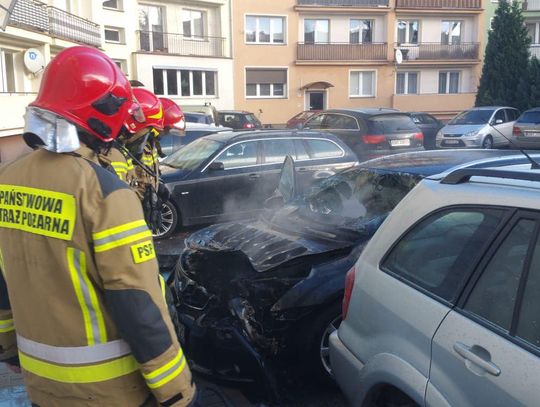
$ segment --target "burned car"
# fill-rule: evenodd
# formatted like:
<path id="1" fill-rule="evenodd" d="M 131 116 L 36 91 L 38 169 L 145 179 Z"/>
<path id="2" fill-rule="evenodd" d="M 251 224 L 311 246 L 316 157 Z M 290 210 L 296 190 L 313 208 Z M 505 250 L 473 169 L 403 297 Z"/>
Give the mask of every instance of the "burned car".
<path id="1" fill-rule="evenodd" d="M 365 245 L 389 213 L 422 178 L 476 160 L 506 155 L 509 151 L 429 151 L 399 154 L 368 161 L 318 182 L 310 191 L 299 197 L 295 193 L 295 173 L 292 159 L 287 158 L 283 167 L 279 187 L 280 195 L 267 202 L 268 207 L 257 221 L 233 222 L 211 226 L 194 233 L 186 239 L 185 248 L 176 266 L 174 287 L 179 303 L 181 339 L 194 369 L 225 378 L 241 380 L 254 377 L 254 369 L 258 369 L 271 385 L 267 368 L 301 358 L 301 363 L 322 378 L 331 378 L 331 370 L 328 355 L 328 337 L 340 325 L 345 273 L 353 266 Z"/>

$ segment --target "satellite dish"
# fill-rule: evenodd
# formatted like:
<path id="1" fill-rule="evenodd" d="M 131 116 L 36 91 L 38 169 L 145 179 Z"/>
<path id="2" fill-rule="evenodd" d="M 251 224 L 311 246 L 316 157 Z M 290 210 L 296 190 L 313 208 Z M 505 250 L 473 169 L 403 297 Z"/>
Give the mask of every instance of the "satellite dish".
<path id="1" fill-rule="evenodd" d="M 395 60 L 397 64 L 401 64 L 403 61 L 403 55 L 401 50 L 399 49 L 395 49 Z"/>
<path id="2" fill-rule="evenodd" d="M 28 71 L 34 74 L 37 74 L 42 71 L 45 67 L 45 62 L 43 54 L 38 50 L 34 48 L 29 48 L 31 49 L 26 50 L 24 54 L 24 60 L 23 58 L 24 65 Z"/>

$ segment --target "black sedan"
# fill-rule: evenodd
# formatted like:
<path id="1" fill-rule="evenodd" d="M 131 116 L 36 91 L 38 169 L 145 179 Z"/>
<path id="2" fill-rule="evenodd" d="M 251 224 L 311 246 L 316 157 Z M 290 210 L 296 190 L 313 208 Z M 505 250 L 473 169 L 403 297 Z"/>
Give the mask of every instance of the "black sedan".
<path id="1" fill-rule="evenodd" d="M 267 209 L 257 221 L 232 222 L 208 227 L 190 235 L 176 268 L 175 290 L 178 300 L 183 342 L 195 368 L 228 379 L 242 380 L 268 378 L 268 369 L 257 369 L 262 366 L 275 366 L 278 360 L 290 365 L 299 357 L 311 373 L 328 378 L 332 375 L 328 354 L 328 338 L 341 322 L 341 303 L 346 272 L 353 266 L 366 244 L 386 217 L 404 196 L 424 177 L 442 172 L 459 165 L 477 160 L 513 154 L 509 151 L 436 151 L 407 153 L 371 160 L 321 181 L 302 197 L 295 199 L 295 176 L 290 162 L 285 163 L 280 182 L 280 195 L 267 202 Z"/>
<path id="2" fill-rule="evenodd" d="M 157 237 L 168 237 L 173 233 L 177 225 L 189 226 L 214 223 L 227 220 L 253 218 L 260 212 L 266 199 L 270 197 L 278 184 L 281 166 L 287 154 L 294 157 L 297 162 L 299 174 L 299 186 L 302 190 L 317 179 L 327 177 L 358 162 L 354 154 L 342 141 L 332 135 L 313 132 L 288 131 L 256 131 L 236 133 L 228 132 L 205 136 L 194 141 L 164 159 L 161 163 L 161 178 L 170 192 L 170 201 L 164 205 L 162 213 L 163 227 Z"/>
<path id="3" fill-rule="evenodd" d="M 426 150 L 436 149 L 436 135 L 439 130 L 444 127 L 444 123 L 443 123 L 435 117 L 427 113 L 423 112 L 410 112 L 406 114 L 408 114 L 423 133 L 424 137 L 423 145 Z"/>

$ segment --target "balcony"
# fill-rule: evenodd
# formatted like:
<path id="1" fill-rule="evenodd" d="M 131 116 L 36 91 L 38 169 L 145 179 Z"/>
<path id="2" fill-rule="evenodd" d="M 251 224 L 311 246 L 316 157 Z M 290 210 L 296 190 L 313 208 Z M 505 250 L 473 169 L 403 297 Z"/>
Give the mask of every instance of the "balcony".
<path id="1" fill-rule="evenodd" d="M 186 56 L 228 57 L 225 48 L 225 38 L 219 37 L 186 37 L 182 34 L 145 31 L 138 31 L 139 45 L 138 52 L 162 53 Z"/>
<path id="2" fill-rule="evenodd" d="M 7 24 L 30 30 L 46 33 L 52 37 L 99 47 L 101 44 L 101 29 L 99 25 L 90 21 L 57 8 L 49 6 L 39 1 L 33 0 L 18 0 Z"/>
<path id="3" fill-rule="evenodd" d="M 407 45 L 398 45 L 398 47 L 402 53 L 404 61 L 428 61 L 451 60 L 478 60 L 479 56 L 479 43 L 444 44 L 436 43 L 419 43 L 421 44 Z"/>
<path id="4" fill-rule="evenodd" d="M 304 6 L 327 7 L 350 7 L 354 8 L 377 7 L 387 7 L 389 3 L 388 0 L 297 0 L 297 6 Z"/>
<path id="5" fill-rule="evenodd" d="M 530 48 L 529 49 L 531 56 L 531 57 L 535 57 L 540 60 L 540 44 L 531 44 Z"/>
<path id="6" fill-rule="evenodd" d="M 540 11 L 540 0 L 527 0 L 522 3 L 522 9 L 525 11 Z"/>
<path id="7" fill-rule="evenodd" d="M 297 46 L 297 61 L 382 61 L 387 60 L 387 52 L 388 48 L 386 43 L 364 43 L 360 44 L 352 43 L 306 43 L 300 42 Z"/>
<path id="8" fill-rule="evenodd" d="M 454 10 L 481 9 L 481 0 L 396 0 L 396 8 L 419 9 L 450 9 Z M 540 1 L 540 0 L 532 0 L 535 1 Z"/>

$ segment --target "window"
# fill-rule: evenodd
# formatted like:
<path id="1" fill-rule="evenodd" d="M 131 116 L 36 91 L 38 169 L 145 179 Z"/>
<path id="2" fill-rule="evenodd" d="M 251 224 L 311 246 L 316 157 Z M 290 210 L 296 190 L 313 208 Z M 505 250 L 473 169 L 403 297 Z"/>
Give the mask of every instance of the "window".
<path id="1" fill-rule="evenodd" d="M 397 25 L 397 42 L 400 44 L 418 44 L 418 30 L 419 24 L 417 20 L 398 20 Z"/>
<path id="2" fill-rule="evenodd" d="M 223 162 L 225 170 L 230 169 L 239 168 L 256 165 L 257 163 L 257 144 L 256 140 L 251 142 L 245 142 L 232 145 L 220 154 L 215 160 L 217 162 Z"/>
<path id="3" fill-rule="evenodd" d="M 105 42 L 112 43 L 123 43 L 125 42 L 124 37 L 124 30 L 121 28 L 109 27 L 105 27 L 104 30 L 105 38 Z"/>
<path id="4" fill-rule="evenodd" d="M 165 46 L 163 16 L 163 7 L 140 5 L 139 8 L 140 49 L 144 51 L 158 51 L 165 50 Z"/>
<path id="5" fill-rule="evenodd" d="M 449 71 L 447 72 L 439 72 L 439 93 L 442 94 L 454 93 L 459 93 L 459 81 L 460 73 L 456 71 Z"/>
<path id="6" fill-rule="evenodd" d="M 353 129 L 357 130 L 359 128 L 357 120 L 353 117 L 340 114 L 327 114 L 325 124 L 325 128 L 330 129 Z"/>
<path id="7" fill-rule="evenodd" d="M 189 97 L 192 96 L 216 96 L 216 78 L 217 72 L 210 71 L 179 69 L 159 69 L 153 68 L 154 88 L 154 93 L 158 95 L 177 96 Z"/>
<path id="8" fill-rule="evenodd" d="M 122 8 L 122 0 L 106 0 L 108 1 L 103 1 L 103 7 L 117 10 L 121 10 Z"/>
<path id="9" fill-rule="evenodd" d="M 500 210 L 451 209 L 435 213 L 413 227 L 392 249 L 383 262 L 382 268 L 446 300 L 451 301 L 455 300 L 461 287 L 468 275 L 476 257 L 480 254 L 485 242 L 491 238 L 504 212 Z"/>
<path id="10" fill-rule="evenodd" d="M 494 255 L 480 277 L 466 303 L 465 309 L 506 330 L 510 331 L 515 301 L 528 249 L 535 227 L 535 222 L 531 220 L 521 220 L 514 227 Z"/>
<path id="11" fill-rule="evenodd" d="M 505 114 L 504 109 L 499 109 L 495 114 L 493 118 L 493 124 L 494 124 L 498 121 L 496 120 L 501 120 L 501 123 L 503 123 L 507 122 Z"/>
<path id="12" fill-rule="evenodd" d="M 305 128 L 314 129 L 319 129 L 323 128 L 323 122 L 324 122 L 327 115 L 325 114 L 319 114 L 321 115 L 317 115 L 310 119 L 306 121 L 305 126 Z"/>
<path id="13" fill-rule="evenodd" d="M 182 9 L 183 31 L 184 37 L 203 38 L 205 34 L 205 12 L 194 10 Z"/>
<path id="14" fill-rule="evenodd" d="M 303 141 L 301 140 L 296 139 L 295 141 L 294 139 L 294 144 L 296 152 L 296 160 L 307 160 L 310 158 Z"/>
<path id="15" fill-rule="evenodd" d="M 287 76 L 287 69 L 259 68 L 246 69 L 246 97 L 251 98 L 286 98 Z"/>
<path id="16" fill-rule="evenodd" d="M 370 97 L 375 96 L 375 71 L 358 71 L 354 72 L 350 72 L 350 87 L 349 96 L 354 97 Z"/>
<path id="17" fill-rule="evenodd" d="M 418 94 L 418 72 L 400 72 L 396 74 L 396 94 Z"/>
<path id="18" fill-rule="evenodd" d="M 505 109 L 508 121 L 515 121 L 520 115 L 519 111 L 515 109 Z"/>
<path id="19" fill-rule="evenodd" d="M 127 61 L 122 59 L 113 59 L 113 60 L 116 64 L 122 71 L 126 76 L 128 76 L 127 63 Z"/>
<path id="20" fill-rule="evenodd" d="M 373 20 L 363 20 L 352 19 L 350 22 L 350 43 L 371 43 L 372 41 Z"/>
<path id="21" fill-rule="evenodd" d="M 327 140 L 313 139 L 307 139 L 306 141 L 309 151 L 311 159 L 317 159 L 337 157 L 343 157 L 344 153 L 336 144 L 332 142 Z"/>
<path id="22" fill-rule="evenodd" d="M 0 92 L 5 93 L 12 92 L 16 92 L 15 81 L 14 54 L 10 52 L 4 50 L 0 50 Z"/>
<path id="23" fill-rule="evenodd" d="M 539 33 L 540 23 L 534 22 L 532 23 L 527 23 L 526 26 L 532 44 L 536 44 L 540 43 L 539 37 L 540 37 Z"/>
<path id="24" fill-rule="evenodd" d="M 305 19 L 304 22 L 304 43 L 329 43 L 329 20 L 323 19 L 319 20 L 311 19 Z"/>
<path id="25" fill-rule="evenodd" d="M 286 156 L 289 155 L 292 157 L 295 157 L 295 152 L 293 142 L 292 140 L 263 140 L 262 143 L 263 149 L 264 163 L 278 163 L 282 164 L 284 161 Z"/>
<path id="26" fill-rule="evenodd" d="M 285 17 L 279 17 L 251 16 L 246 16 L 245 40 L 247 43 L 278 44 L 283 44 L 285 40 L 285 33 L 284 29 L 285 25 Z"/>
<path id="27" fill-rule="evenodd" d="M 461 43 L 462 21 L 442 21 L 441 36 L 441 44 L 454 45 Z"/>

